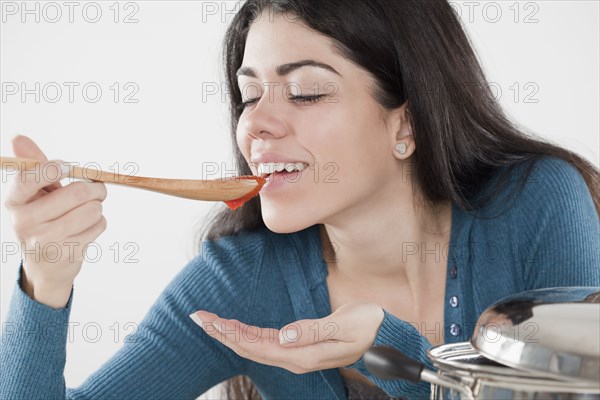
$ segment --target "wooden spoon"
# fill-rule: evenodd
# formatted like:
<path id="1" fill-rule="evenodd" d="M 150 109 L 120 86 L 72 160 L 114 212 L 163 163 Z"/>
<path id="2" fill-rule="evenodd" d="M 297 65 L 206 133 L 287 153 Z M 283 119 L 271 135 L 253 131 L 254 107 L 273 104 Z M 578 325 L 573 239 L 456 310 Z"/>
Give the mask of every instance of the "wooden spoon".
<path id="1" fill-rule="evenodd" d="M 116 174 L 92 168 L 83 168 L 72 165 L 68 177 L 100 182 L 123 185 L 189 199 L 209 201 L 224 201 L 232 210 L 240 207 L 247 201 L 256 195 L 265 183 L 265 179 L 257 176 L 243 176 L 211 180 L 198 180 L 166 179 Z M 23 170 L 39 168 L 40 161 L 31 159 L 11 157 L 0 157 L 0 168 L 12 170 Z"/>

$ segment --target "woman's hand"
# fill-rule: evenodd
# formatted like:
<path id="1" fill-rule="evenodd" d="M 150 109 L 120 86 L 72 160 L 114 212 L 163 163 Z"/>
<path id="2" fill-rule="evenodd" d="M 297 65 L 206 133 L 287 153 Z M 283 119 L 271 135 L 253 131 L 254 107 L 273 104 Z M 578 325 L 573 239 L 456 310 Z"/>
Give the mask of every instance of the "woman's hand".
<path id="1" fill-rule="evenodd" d="M 215 314 L 201 310 L 189 316 L 211 336 L 218 340 L 242 357 L 264 364 L 281 367 L 297 374 L 301 374 L 319 370 L 347 366 L 357 361 L 373 344 L 384 317 L 383 309 L 374 303 L 355 302 L 343 305 L 330 315 L 324 318 L 299 320 L 289 324 L 280 330 L 247 325 L 237 320 L 229 320 L 221 318 Z"/>
<path id="2" fill-rule="evenodd" d="M 100 182 L 77 182 L 62 186 L 60 180 L 68 176 L 68 169 L 60 170 L 60 160 L 48 161 L 47 157 L 33 141 L 26 136 L 18 135 L 12 141 L 14 156 L 39 160 L 40 164 L 37 169 L 17 172 L 4 204 L 10 214 L 16 236 L 20 242 L 23 261 L 22 289 L 31 297 L 39 302 L 55 308 L 61 308 L 67 304 L 74 279 L 80 270 L 84 259 L 86 247 L 106 229 L 106 220 L 102 214 L 102 202 L 107 196 L 105 184 Z"/>

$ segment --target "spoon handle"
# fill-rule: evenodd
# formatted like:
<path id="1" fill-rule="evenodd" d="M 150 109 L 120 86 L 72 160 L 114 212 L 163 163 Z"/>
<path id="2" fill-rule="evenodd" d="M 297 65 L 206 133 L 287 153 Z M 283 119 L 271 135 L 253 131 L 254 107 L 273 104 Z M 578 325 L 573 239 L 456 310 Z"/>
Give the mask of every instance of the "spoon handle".
<path id="1" fill-rule="evenodd" d="M 70 165 L 69 178 L 73 178 L 91 181 L 120 184 L 124 185 L 143 188 L 149 187 L 150 180 L 155 180 L 155 178 L 149 178 L 145 177 L 119 174 L 88 167 L 84 168 L 66 163 Z M 16 157 L 6 157 L 2 156 L 0 159 L 0 167 L 3 169 L 22 170 L 39 168 L 40 161 L 38 160 Z"/>
<path id="2" fill-rule="evenodd" d="M 92 168 L 82 168 L 71 164 L 70 168 L 69 177 L 73 178 L 90 180 L 94 181 L 110 183 L 125 184 L 136 183 L 138 177 L 117 174 Z M 0 168 L 7 170 L 22 170 L 39 168 L 40 160 L 31 159 L 16 157 L 8 157 L 2 156 L 0 159 Z"/>
<path id="3" fill-rule="evenodd" d="M 197 200 L 214 201 L 224 201 L 231 208 L 237 208 L 256 195 L 266 181 L 262 178 L 255 176 L 245 176 L 211 180 L 189 180 L 156 178 L 118 174 L 91 168 L 82 168 L 71 164 L 69 177 L 93 181 L 117 184 L 143 189 L 174 196 Z M 25 170 L 38 168 L 41 161 L 32 159 L 0 156 L 0 168 L 7 170 Z"/>

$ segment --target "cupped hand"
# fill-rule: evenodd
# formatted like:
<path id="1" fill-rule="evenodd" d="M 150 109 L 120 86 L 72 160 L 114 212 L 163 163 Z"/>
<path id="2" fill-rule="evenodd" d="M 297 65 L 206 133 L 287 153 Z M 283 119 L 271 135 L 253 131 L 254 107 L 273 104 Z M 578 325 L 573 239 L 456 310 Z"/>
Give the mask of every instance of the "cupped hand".
<path id="1" fill-rule="evenodd" d="M 224 319 L 213 313 L 202 310 L 197 311 L 190 316 L 208 335 L 227 346 L 240 356 L 262 364 L 281 367 L 297 374 L 351 365 L 357 361 L 373 344 L 384 317 L 383 309 L 376 304 L 363 302 L 346 303 L 328 316 L 318 319 L 304 319 L 293 322 L 280 329 L 264 328 L 245 324 L 237 320 Z"/>

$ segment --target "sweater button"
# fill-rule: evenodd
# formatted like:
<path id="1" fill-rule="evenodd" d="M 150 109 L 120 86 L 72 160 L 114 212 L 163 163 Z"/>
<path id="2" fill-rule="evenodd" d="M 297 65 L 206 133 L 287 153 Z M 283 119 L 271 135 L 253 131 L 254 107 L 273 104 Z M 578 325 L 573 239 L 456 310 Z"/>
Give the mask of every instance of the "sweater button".
<path id="1" fill-rule="evenodd" d="M 453 336 L 458 336 L 460 333 L 460 327 L 458 324 L 454 324 L 454 323 L 450 325 L 450 334 Z"/>
<path id="2" fill-rule="evenodd" d="M 458 270 L 456 265 L 453 265 L 450 269 L 450 275 L 451 279 L 455 279 L 457 278 Z"/>
<path id="3" fill-rule="evenodd" d="M 458 297 L 456 296 L 451 296 L 449 300 L 449 302 L 450 306 L 454 308 L 458 307 Z"/>

